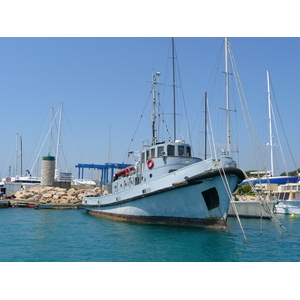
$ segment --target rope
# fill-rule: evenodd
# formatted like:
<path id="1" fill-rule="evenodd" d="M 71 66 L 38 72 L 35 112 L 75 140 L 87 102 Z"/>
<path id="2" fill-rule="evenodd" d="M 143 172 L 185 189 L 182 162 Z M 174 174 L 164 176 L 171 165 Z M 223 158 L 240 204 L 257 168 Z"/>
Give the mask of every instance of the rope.
<path id="1" fill-rule="evenodd" d="M 251 125 L 252 131 L 254 135 L 261 161 L 263 164 L 265 173 L 267 173 L 266 168 L 262 154 L 262 153 L 254 127 L 244 92 L 238 72 L 233 55 L 229 46 L 229 52 L 233 69 L 234 71 L 236 83 L 238 90 L 241 105 L 244 117 L 248 135 L 250 143 L 253 156 L 255 160 L 256 168 L 258 171 L 258 167 L 253 145 L 250 137 L 250 133 L 245 112 L 245 108 L 247 111 L 248 117 Z M 261 195 L 257 193 L 257 191 L 252 182 L 249 180 L 250 185 L 252 189 L 258 197 L 258 201 L 259 200 L 263 208 L 268 215 L 279 232 L 279 233 L 283 234 L 282 229 L 286 231 L 289 235 L 290 234 L 277 219 L 274 215 L 273 211 L 271 211 L 269 205 L 267 204 L 265 199 L 263 199 Z M 250 178 L 245 174 L 248 179 Z M 242 104 L 244 100 L 244 105 Z"/>
<path id="2" fill-rule="evenodd" d="M 221 162 L 221 167 L 218 167 L 218 169 L 219 173 L 224 185 L 228 195 L 229 199 L 233 198 L 232 197 L 232 194 L 230 188 L 225 172 L 224 168 Z M 232 206 L 236 216 L 245 240 L 247 243 L 248 241 L 244 230 L 236 208 L 235 203 L 230 201 L 233 205 Z"/>

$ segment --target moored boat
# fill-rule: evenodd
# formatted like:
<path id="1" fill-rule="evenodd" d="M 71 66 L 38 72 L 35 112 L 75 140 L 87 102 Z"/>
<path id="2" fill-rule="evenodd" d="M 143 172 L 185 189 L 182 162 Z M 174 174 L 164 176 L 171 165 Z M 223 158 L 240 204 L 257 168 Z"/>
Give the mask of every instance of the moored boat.
<path id="1" fill-rule="evenodd" d="M 151 224 L 194 226 L 217 228 L 225 228 L 231 195 L 238 185 L 245 177 L 243 171 L 237 167 L 229 153 L 224 150 L 219 158 L 211 158 L 203 160 L 193 156 L 191 146 L 183 140 L 179 140 L 174 137 L 172 141 L 159 142 L 156 136 L 156 93 L 157 77 L 160 73 L 152 74 L 152 141 L 150 145 L 136 153 L 138 158 L 135 164 L 116 173 L 113 182 L 109 185 L 109 194 L 89 195 L 83 197 L 81 207 L 86 209 L 89 213 L 113 219 Z M 174 119 L 176 114 L 174 111 Z"/>
<path id="2" fill-rule="evenodd" d="M 278 214 L 295 214 L 299 215 L 300 213 L 300 184 L 299 182 L 297 183 L 290 183 L 278 186 L 278 190 L 273 192 L 273 199 L 278 201 L 279 202 L 275 205 L 274 212 Z"/>

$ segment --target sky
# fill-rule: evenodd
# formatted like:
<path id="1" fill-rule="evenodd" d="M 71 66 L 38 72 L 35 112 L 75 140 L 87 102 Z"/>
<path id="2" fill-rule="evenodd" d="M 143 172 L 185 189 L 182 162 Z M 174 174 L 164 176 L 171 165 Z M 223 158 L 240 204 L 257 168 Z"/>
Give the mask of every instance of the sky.
<path id="1" fill-rule="evenodd" d="M 58 156 L 61 171 L 70 171 L 77 178 L 77 164 L 103 164 L 107 162 L 132 163 L 132 158 L 127 156 L 128 151 L 140 150 L 143 141 L 151 138 L 150 124 L 151 80 L 152 72 L 161 72 L 159 79 L 162 84 L 159 88 L 160 98 L 169 132 L 173 134 L 171 119 L 172 110 L 171 65 L 171 37 L 175 37 L 176 59 L 179 71 L 176 76 L 178 107 L 185 110 L 176 112 L 180 123 L 177 135 L 193 145 L 193 155 L 203 157 L 204 93 L 208 93 L 212 129 L 218 152 L 226 147 L 225 116 L 225 89 L 224 36 L 228 36 L 245 95 L 267 169 L 270 169 L 268 135 L 266 70 L 270 69 L 274 100 L 280 111 L 280 117 L 275 121 L 284 125 L 284 131 L 280 135 L 286 162 L 285 167 L 280 156 L 278 146 L 274 147 L 276 165 L 275 173 L 294 170 L 300 162 L 297 152 L 298 142 L 295 133 L 299 107 L 299 54 L 300 40 L 297 36 L 296 14 L 288 8 L 289 18 L 284 17 L 285 9 L 278 4 L 272 5 L 272 13 L 265 18 L 268 6 L 261 3 L 258 11 L 254 5 L 247 8 L 248 14 L 242 14 L 232 17 L 226 13 L 227 7 L 223 2 L 219 3 L 219 10 L 212 13 L 213 3 L 202 4 L 200 8 L 193 9 L 193 4 L 182 6 L 174 5 L 170 15 L 168 3 L 155 3 L 151 6 L 137 8 L 134 12 L 129 9 L 135 2 L 112 2 L 99 6 L 95 1 L 87 1 L 83 8 L 79 2 L 60 1 L 46 7 L 33 1 L 26 2 L 14 1 L 3 5 L 1 24 L 2 32 L 0 39 L 0 83 L 2 138 L 0 165 L 0 177 L 13 176 L 17 165 L 17 173 L 21 173 L 19 156 L 16 165 L 16 153 L 21 154 L 16 148 L 16 133 L 22 140 L 22 174 L 28 169 L 36 176 L 41 170 L 40 157 L 50 154 L 56 156 L 57 130 L 59 119 L 59 108 L 62 104 L 61 145 Z M 256 168 L 250 145 L 242 111 L 234 85 L 234 78 L 230 75 L 230 90 L 233 156 L 242 169 L 251 170 Z M 57 116 L 52 130 L 53 136 L 51 143 L 48 135 L 51 109 Z M 84 172 L 87 178 L 98 177 L 98 173 L 92 170 Z M 185 114 L 188 116 L 189 132 L 184 127 Z"/>
<path id="2" fill-rule="evenodd" d="M 50 107 L 56 113 L 63 102 L 63 110 L 61 143 L 69 167 L 75 176 L 77 163 L 88 163 L 103 164 L 109 160 L 113 162 L 122 162 L 128 149 L 140 150 L 142 140 L 150 137 L 149 120 L 149 108 L 144 112 L 145 104 L 149 101 L 150 85 L 144 80 L 151 80 L 152 69 L 161 72 L 160 81 L 168 83 L 166 70 L 170 63 L 170 39 L 174 37 L 185 100 L 196 154 L 203 153 L 197 140 L 203 124 L 203 94 L 208 93 L 214 136 L 220 148 L 224 146 L 224 111 L 218 108 L 225 105 L 224 91 L 223 37 L 229 38 L 252 117 L 262 146 L 268 142 L 267 125 L 263 124 L 267 119 L 266 70 L 269 69 L 281 117 L 296 163 L 300 163 L 297 126 L 299 106 L 299 21 L 297 2 L 288 0 L 284 2 L 264 1 L 239 2 L 233 1 L 180 2 L 158 1 L 147 2 L 127 1 L 85 1 L 55 0 L 48 2 L 32 0 L 24 1 L 12 0 L 1 3 L 0 34 L 0 70 L 1 136 L 0 177 L 8 176 L 8 165 L 15 166 L 15 147 L 16 133 L 22 136 L 23 152 L 23 170 L 31 168 L 48 131 Z M 237 98 L 233 97 L 232 107 L 236 110 L 231 119 L 240 125 L 232 125 L 234 135 L 239 145 L 239 156 L 234 152 L 239 165 L 246 170 L 253 169 L 254 165 L 245 127 L 240 118 L 241 111 Z M 250 273 L 239 268 L 243 275 L 239 285 L 246 283 Z M 161 97 L 169 103 L 170 93 L 161 87 Z M 50 142 L 46 141 L 40 157 L 48 154 Z M 184 295 L 192 291 L 189 278 L 189 285 L 182 284 Z M 295 170 L 291 157 L 287 154 L 288 170 Z M 169 297 L 172 290 L 179 294 L 170 281 L 170 288 L 166 290 Z M 77 271 L 64 277 L 77 279 Z M 265 156 L 268 147 L 261 146 Z M 106 268 L 104 274 L 111 272 L 112 268 Z M 277 171 L 285 171 L 281 165 Z M 6 273 L 12 270 L 9 264 Z M 173 278 L 170 272 L 167 278 Z M 140 129 L 135 131 L 140 122 Z"/>
<path id="3" fill-rule="evenodd" d="M 22 139 L 22 166 L 23 172 L 28 169 L 38 173 L 41 166 L 40 162 L 33 165 L 37 158 L 49 154 L 56 156 L 57 130 L 59 119 L 59 108 L 62 103 L 61 146 L 59 153 L 60 171 L 71 171 L 76 177 L 78 169 L 74 167 L 79 163 L 90 164 L 103 164 L 107 162 L 132 163 L 127 158 L 127 151 L 140 150 L 143 140 L 151 138 L 150 118 L 151 108 L 151 80 L 152 72 L 161 72 L 159 79 L 162 84 L 159 88 L 160 97 L 169 131 L 173 134 L 172 124 L 169 120 L 172 112 L 171 63 L 171 37 L 26 37 L 1 37 L 0 42 L 0 94 L 2 106 L 2 140 L 0 164 L 1 177 L 8 176 L 9 165 L 14 171 L 16 156 L 16 132 Z M 270 70 L 274 99 L 280 112 L 280 118 L 275 118 L 278 128 L 281 121 L 296 164 L 300 164 L 300 158 L 297 152 L 298 140 L 295 136 L 299 107 L 300 93 L 298 87 L 300 75 L 299 61 L 300 39 L 296 37 L 290 38 L 268 37 L 229 37 L 230 43 L 252 119 L 268 169 L 269 169 L 268 125 L 266 69 Z M 176 73 L 177 97 L 184 99 L 192 139 L 184 128 L 178 127 L 178 135 L 194 146 L 194 155 L 203 157 L 204 92 L 208 93 L 211 120 L 214 138 L 218 149 L 226 148 L 225 115 L 225 84 L 224 37 L 175 37 L 176 60 L 180 73 Z M 255 169 L 239 100 L 234 89 L 234 78 L 230 76 L 230 87 L 231 107 L 232 133 L 233 155 L 240 167 L 246 170 Z M 53 131 L 52 149 L 50 154 L 50 139 L 46 137 L 50 127 L 50 116 L 51 106 L 57 115 Z M 275 159 L 279 164 L 278 173 L 286 171 L 281 163 L 279 147 L 274 147 Z M 285 147 L 286 162 L 289 171 L 295 169 L 293 160 Z M 286 146 L 285 137 L 280 135 L 281 143 Z M 178 112 L 178 119 L 185 116 L 185 112 Z M 86 176 L 94 177 L 99 175 L 89 172 Z M 20 157 L 17 165 L 20 170 Z"/>

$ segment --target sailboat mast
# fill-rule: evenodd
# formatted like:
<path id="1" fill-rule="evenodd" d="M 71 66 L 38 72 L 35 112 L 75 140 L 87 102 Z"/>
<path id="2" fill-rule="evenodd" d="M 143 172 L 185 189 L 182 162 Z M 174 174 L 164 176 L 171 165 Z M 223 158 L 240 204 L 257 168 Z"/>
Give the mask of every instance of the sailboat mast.
<path id="1" fill-rule="evenodd" d="M 205 155 L 205 161 L 207 158 L 207 92 L 205 92 L 205 153 L 204 157 Z"/>
<path id="2" fill-rule="evenodd" d="M 174 39 L 172 36 L 172 60 L 173 78 L 173 98 L 174 122 L 174 143 L 176 139 L 176 94 L 175 77 L 175 52 Z"/>
<path id="3" fill-rule="evenodd" d="M 270 137 L 269 135 L 270 141 L 270 151 L 271 169 L 271 176 L 274 176 L 274 172 L 273 157 L 273 140 L 272 123 L 272 118 L 271 103 L 270 86 L 270 77 L 269 70 L 267 70 L 267 83 L 268 101 L 268 106 L 269 124 L 269 131 Z"/>
<path id="4" fill-rule="evenodd" d="M 16 150 L 15 165 L 15 177 L 17 177 L 18 173 L 18 158 L 19 154 L 18 147 L 18 133 L 16 133 Z"/>
<path id="5" fill-rule="evenodd" d="M 22 150 L 22 138 L 20 135 L 20 176 L 22 176 L 23 163 Z"/>
<path id="6" fill-rule="evenodd" d="M 60 115 L 58 131 L 57 145 L 56 152 L 56 157 L 55 166 L 56 176 L 57 178 L 59 174 L 58 173 L 58 160 L 59 152 L 59 148 L 61 144 L 61 131 L 62 117 L 62 113 L 63 103 L 61 103 L 60 110 Z"/>
<path id="7" fill-rule="evenodd" d="M 229 80 L 228 61 L 228 52 L 229 42 L 227 36 L 225 39 L 225 66 L 226 84 L 225 90 L 226 94 L 226 118 L 227 136 L 227 152 L 228 156 L 231 156 L 231 149 L 230 122 L 230 113 L 229 94 Z"/>
<path id="8" fill-rule="evenodd" d="M 54 116 L 53 107 L 51 107 L 50 110 L 50 137 L 49 150 L 48 155 L 51 155 L 52 143 L 52 132 L 53 116 Z"/>
<path id="9" fill-rule="evenodd" d="M 109 128 L 109 132 L 108 147 L 108 162 L 110 162 L 110 155 L 111 149 L 110 148 L 110 144 L 111 140 L 110 142 L 111 138 L 111 124 L 110 124 Z"/>

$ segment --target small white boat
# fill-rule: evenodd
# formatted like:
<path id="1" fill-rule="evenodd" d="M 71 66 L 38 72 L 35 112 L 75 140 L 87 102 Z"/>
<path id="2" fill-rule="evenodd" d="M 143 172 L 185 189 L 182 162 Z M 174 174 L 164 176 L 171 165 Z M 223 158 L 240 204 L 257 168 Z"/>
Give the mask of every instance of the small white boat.
<path id="1" fill-rule="evenodd" d="M 275 213 L 280 214 L 295 214 L 299 215 L 300 213 L 300 184 L 299 182 L 297 183 L 290 183 L 278 186 L 278 191 L 275 191 L 273 195 L 273 199 L 277 200 L 278 202 L 275 206 L 274 211 Z"/>
<path id="2" fill-rule="evenodd" d="M 109 187 L 108 194 L 104 195 L 88 195 L 83 197 L 81 207 L 86 209 L 89 213 L 113 219 L 150 224 L 158 224 L 225 228 L 231 195 L 238 185 L 245 177 L 243 171 L 237 168 L 236 164 L 224 149 L 220 158 L 210 158 L 205 160 L 192 156 L 192 147 L 183 140 L 174 140 L 169 142 L 158 142 L 156 135 L 156 109 L 155 104 L 157 77 L 161 74 L 159 72 L 152 76 L 152 144 L 137 152 L 138 158 L 135 164 L 116 173 L 113 181 Z"/>

